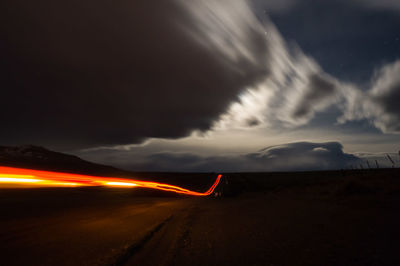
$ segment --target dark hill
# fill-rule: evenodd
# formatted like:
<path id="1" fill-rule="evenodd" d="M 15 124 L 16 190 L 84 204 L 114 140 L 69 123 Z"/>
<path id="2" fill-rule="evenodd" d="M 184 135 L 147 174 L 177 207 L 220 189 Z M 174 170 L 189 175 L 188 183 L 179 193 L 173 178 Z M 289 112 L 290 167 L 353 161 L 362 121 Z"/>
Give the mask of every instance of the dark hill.
<path id="1" fill-rule="evenodd" d="M 83 160 L 77 156 L 52 151 L 42 147 L 32 145 L 14 146 L 13 147 L 5 146 L 0 146 L 0 166 L 4 166 L 42 170 L 82 174 L 98 176 L 121 177 L 156 181 L 166 183 L 182 186 L 193 189 L 206 190 L 215 181 L 216 174 L 198 173 L 142 172 L 134 172 L 122 170 L 111 166 L 98 164 Z"/>
<path id="2" fill-rule="evenodd" d="M 52 151 L 42 147 L 31 145 L 23 145 L 14 147 L 0 146 L 0 166 L 5 166 L 36 169 L 41 170 L 56 171 L 76 173 L 106 176 L 111 176 L 119 175 L 117 176 L 129 175 L 128 172 L 109 166 L 92 163 L 84 160 L 76 156 Z"/>

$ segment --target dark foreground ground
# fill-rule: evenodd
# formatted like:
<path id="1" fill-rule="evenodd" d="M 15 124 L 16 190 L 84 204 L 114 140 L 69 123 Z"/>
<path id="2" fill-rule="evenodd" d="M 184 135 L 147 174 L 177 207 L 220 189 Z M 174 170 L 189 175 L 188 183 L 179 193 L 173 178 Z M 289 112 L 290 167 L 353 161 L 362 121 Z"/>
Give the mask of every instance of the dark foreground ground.
<path id="1" fill-rule="evenodd" d="M 60 189 L 0 189 L 0 265 L 400 265 L 400 176 L 397 170 L 370 171 L 257 174 L 226 174 L 222 184 L 218 189 L 223 197 L 195 198 L 128 189 L 82 188 Z"/>

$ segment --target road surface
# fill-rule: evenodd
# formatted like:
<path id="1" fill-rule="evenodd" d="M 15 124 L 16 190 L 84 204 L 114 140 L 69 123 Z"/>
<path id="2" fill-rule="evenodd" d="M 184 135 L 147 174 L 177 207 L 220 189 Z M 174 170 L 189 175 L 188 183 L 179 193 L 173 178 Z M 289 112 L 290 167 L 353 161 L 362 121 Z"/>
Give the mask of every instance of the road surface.
<path id="1" fill-rule="evenodd" d="M 399 193 L 383 194 L 366 193 L 341 196 L 326 194 L 322 188 L 299 187 L 269 191 L 246 192 L 234 197 L 202 198 L 153 194 L 138 194 L 132 189 L 107 189 L 103 188 L 63 189 L 2 190 L 0 194 L 0 265 L 7 265 L 400 265 L 398 254 L 398 243 L 400 236 Z"/>

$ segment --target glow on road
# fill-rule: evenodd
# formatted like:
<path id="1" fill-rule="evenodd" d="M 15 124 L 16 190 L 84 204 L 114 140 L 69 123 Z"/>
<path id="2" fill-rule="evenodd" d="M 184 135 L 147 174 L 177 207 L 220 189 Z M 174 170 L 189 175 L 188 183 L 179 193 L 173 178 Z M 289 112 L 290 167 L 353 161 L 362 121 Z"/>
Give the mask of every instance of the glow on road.
<path id="1" fill-rule="evenodd" d="M 27 169 L 8 167 L 4 167 L 0 166 L 0 188 L 2 184 L 25 187 L 27 186 L 32 187 L 66 187 L 89 186 L 129 187 L 139 187 L 174 192 L 179 194 L 183 194 L 197 196 L 206 196 L 211 195 L 220 182 L 222 175 L 218 175 L 212 186 L 206 192 L 199 192 L 193 191 L 177 186 L 162 183 L 128 179 L 112 177 L 103 177 L 66 173 Z"/>

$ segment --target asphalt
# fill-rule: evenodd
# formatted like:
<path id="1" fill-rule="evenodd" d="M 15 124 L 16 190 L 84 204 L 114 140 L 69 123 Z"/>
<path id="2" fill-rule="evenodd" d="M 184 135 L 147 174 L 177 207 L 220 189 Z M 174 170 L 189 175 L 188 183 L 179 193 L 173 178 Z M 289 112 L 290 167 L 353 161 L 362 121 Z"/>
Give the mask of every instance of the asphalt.
<path id="1" fill-rule="evenodd" d="M 265 185 L 267 189 L 251 190 L 228 194 L 229 187 L 225 187 L 226 196 L 204 198 L 176 196 L 171 194 L 141 193 L 134 189 L 107 189 L 103 188 L 79 189 L 40 189 L 16 190 L 4 189 L 0 191 L 0 265 L 400 265 L 398 250 L 400 235 L 400 183 L 395 176 L 386 179 L 361 177 L 346 177 L 335 183 L 320 183 L 285 187 Z"/>

